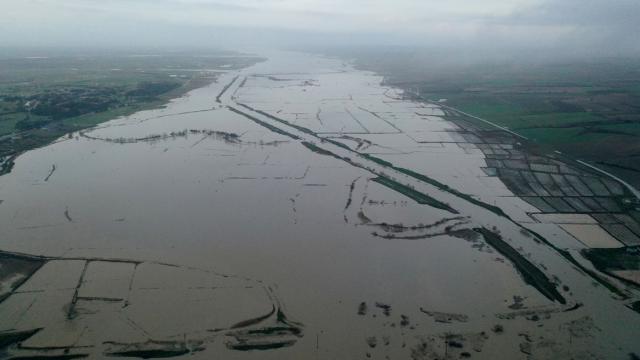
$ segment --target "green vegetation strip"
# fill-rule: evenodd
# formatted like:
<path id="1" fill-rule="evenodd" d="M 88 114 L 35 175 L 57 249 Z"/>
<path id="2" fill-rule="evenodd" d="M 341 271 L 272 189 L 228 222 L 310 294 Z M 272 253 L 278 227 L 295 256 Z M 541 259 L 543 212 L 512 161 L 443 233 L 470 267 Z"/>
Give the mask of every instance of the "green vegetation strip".
<path id="1" fill-rule="evenodd" d="M 593 271 L 587 268 L 580 263 L 573 257 L 569 251 L 561 249 L 550 242 L 545 238 L 536 232 L 529 229 L 526 230 L 534 235 L 537 240 L 541 241 L 545 244 L 553 249 L 572 264 L 578 269 L 582 271 L 589 276 L 598 283 L 606 288 L 613 293 L 620 297 L 624 299 L 629 297 L 619 289 L 604 278 Z"/>
<path id="2" fill-rule="evenodd" d="M 430 184 L 501 216 L 514 221 L 498 207 L 487 204 L 467 194 L 462 193 L 450 187 L 424 175 L 411 170 L 395 166 L 389 162 L 366 153 L 360 153 L 339 142 L 329 139 L 321 139 L 359 155 L 382 166 L 394 169 L 409 176 Z M 559 294 L 555 287 L 546 277 L 543 273 L 502 240 L 499 236 L 485 229 L 481 229 L 493 234 L 493 243 L 497 244 L 511 254 L 519 261 L 514 263 L 527 282 L 531 281 L 534 286 L 550 299 L 559 301 L 563 304 L 567 301 Z M 419 203 L 424 203 L 457 214 L 458 212 L 450 206 L 386 177 L 380 177 L 374 180 L 413 199 Z M 605 279 L 576 261 L 570 253 L 557 247 L 540 235 L 529 230 L 535 237 L 553 249 L 579 269 L 613 293 L 622 298 L 629 297 Z M 305 133 L 320 137 L 308 129 L 297 126 L 268 114 L 245 105 L 239 104 L 248 109 L 258 112 L 274 120 L 286 125 L 291 126 Z M 302 142 L 306 147 L 317 153 L 328 155 L 347 161 L 355 166 L 363 167 L 354 163 L 349 158 L 342 158 L 332 153 L 307 142 Z M 232 108 L 233 111 L 241 114 L 278 133 L 282 133 L 295 139 L 300 139 L 294 135 L 286 133 L 279 129 L 242 113 Z M 529 274 L 523 271 L 528 269 L 534 272 Z M 492 240 L 487 240 L 488 244 Z"/>
<path id="3" fill-rule="evenodd" d="M 216 98 L 216 102 L 221 103 L 221 98 L 228 90 L 237 80 L 239 77 L 240 76 L 235 76 L 232 81 L 225 86 L 222 90 L 217 96 Z M 246 79 L 245 80 L 246 82 Z M 244 85 L 244 82 L 243 83 Z"/>
<path id="4" fill-rule="evenodd" d="M 159 107 L 189 91 L 207 85 L 213 81 L 217 75 L 215 69 L 242 68 L 263 60 L 255 57 L 233 56 L 229 58 L 229 53 L 214 53 L 210 56 L 195 56 L 184 54 L 168 53 L 152 57 L 132 57 L 125 53 L 119 53 L 113 56 L 105 56 L 101 54 L 74 54 L 68 56 L 34 60 L 24 59 L 20 56 L 0 59 L 0 175 L 10 173 L 15 158 L 24 152 L 47 145 L 66 134 L 91 127 L 103 122 L 140 111 Z"/>
<path id="5" fill-rule="evenodd" d="M 640 270 L 640 246 L 634 246 L 636 247 L 612 248 L 586 249 L 582 251 L 583 256 L 593 263 L 596 269 L 613 277 L 627 284 L 637 286 L 639 285 L 629 280 L 616 275 L 613 271 L 620 270 Z"/>
<path id="6" fill-rule="evenodd" d="M 451 193 L 472 203 L 476 205 L 484 208 L 500 216 L 508 218 L 510 217 L 502 211 L 499 207 L 487 204 L 475 198 L 470 195 L 462 193 L 452 188 L 447 185 L 441 183 L 436 180 L 415 172 L 411 170 L 394 166 L 394 170 L 395 169 L 405 174 L 428 183 L 450 193 Z"/>
<path id="7" fill-rule="evenodd" d="M 424 175 L 404 168 L 394 166 L 392 163 L 366 153 L 360 153 L 339 142 L 329 139 L 320 139 L 327 141 L 342 148 L 356 153 L 367 159 L 385 167 L 391 168 L 414 178 L 430 184 L 450 193 L 462 198 L 478 206 L 480 206 L 498 215 L 509 218 L 499 207 L 487 204 L 467 194 L 462 193 L 450 187 Z M 285 125 L 290 126 L 304 133 L 320 138 L 317 134 L 307 128 L 296 125 L 276 117 L 263 111 L 258 110 L 244 104 L 239 104 L 240 106 L 260 114 Z M 446 206 L 446 210 L 455 213 L 459 213 L 449 206 L 434 199 L 433 201 Z M 335 156 L 332 152 L 330 155 Z"/>
<path id="8" fill-rule="evenodd" d="M 450 187 L 424 175 L 404 168 L 394 166 L 392 163 L 366 153 L 360 153 L 339 142 L 329 139 L 320 139 L 327 141 L 342 148 L 356 153 L 367 159 L 385 167 L 391 168 L 414 178 L 430 184 L 464 199 L 478 206 L 480 206 L 498 215 L 509 218 L 499 207 L 493 206 L 485 203 L 467 194 L 462 193 Z M 265 112 L 253 108 L 244 104 L 238 104 L 241 106 L 285 125 L 290 126 L 304 133 L 320 138 L 317 134 L 307 128 L 292 124 L 289 122 L 278 118 Z M 459 213 L 448 205 L 431 198 L 433 203 L 442 204 L 436 207 L 458 214 Z M 335 154 L 327 152 L 332 156 L 337 157 Z M 439 206 L 444 206 L 444 208 Z"/>
<path id="9" fill-rule="evenodd" d="M 617 248 L 587 249 L 583 250 L 584 256 L 594 264 L 594 266 L 600 270 L 640 270 L 640 246 L 636 247 Z"/>
<path id="10" fill-rule="evenodd" d="M 273 120 L 283 124 L 294 128 L 304 133 L 318 137 L 316 133 L 312 131 L 307 128 L 296 125 L 291 123 L 287 121 L 276 117 L 268 113 L 251 107 L 245 104 L 239 103 L 237 104 L 249 110 L 253 111 Z"/>
<path id="11" fill-rule="evenodd" d="M 0 164 L 0 176 L 7 174 L 11 172 L 15 164 L 15 160 L 17 157 L 17 155 L 14 155 L 5 160 L 4 162 Z"/>
<path id="12" fill-rule="evenodd" d="M 427 205 L 456 214 L 460 213 L 450 206 L 416 190 L 384 176 L 380 176 L 372 180 L 378 183 L 404 195 L 412 199 L 420 204 Z M 346 161 L 352 164 L 354 163 L 350 159 L 341 157 L 329 151 L 323 149 L 309 142 L 303 141 L 302 144 L 309 149 L 314 152 L 322 155 L 331 156 L 340 160 Z"/>
<path id="13" fill-rule="evenodd" d="M 302 144 L 309 149 L 314 152 L 319 154 L 333 157 L 340 160 L 349 161 L 329 151 L 323 149 L 309 142 L 303 141 Z"/>
<path id="14" fill-rule="evenodd" d="M 353 151 L 349 146 L 342 143 L 341 142 L 330 139 L 329 140 L 328 138 L 324 140 L 326 141 L 344 149 L 348 150 L 349 151 Z"/>
<path id="15" fill-rule="evenodd" d="M 380 176 L 372 180 L 406 196 L 414 200 L 420 204 L 427 205 L 450 212 L 458 215 L 458 212 L 447 204 L 439 201 L 427 195 L 417 191 L 411 188 L 389 178 L 382 176 Z"/>
<path id="16" fill-rule="evenodd" d="M 297 140 L 300 138 L 279 128 L 271 125 L 254 117 L 244 113 L 230 106 L 229 105 L 228 109 L 233 112 L 249 119 L 253 121 L 259 125 L 264 127 L 271 131 L 291 138 Z"/>
<path id="17" fill-rule="evenodd" d="M 499 207 L 490 205 L 474 198 L 470 195 L 462 193 L 450 187 L 424 175 L 405 168 L 397 167 L 389 162 L 366 153 L 360 153 L 339 142 L 329 139 L 322 139 L 347 150 L 356 153 L 382 166 L 394 169 L 409 176 L 435 186 L 440 189 L 464 199 L 476 205 L 484 208 L 498 215 L 513 221 L 507 214 L 502 211 Z M 627 298 L 629 297 L 604 278 L 593 271 L 586 268 L 576 260 L 573 257 L 568 251 L 561 249 L 551 243 L 539 234 L 527 229 L 530 232 L 539 240 L 552 248 L 576 267 L 613 293 L 622 298 Z M 423 200 L 423 196 L 433 200 L 429 205 L 452 212 L 457 214 L 458 212 L 450 206 L 417 191 L 385 177 L 381 177 L 374 180 L 415 200 L 419 203 L 412 195 L 419 194 Z M 305 133 L 314 135 L 316 137 L 320 137 L 308 129 L 293 125 L 288 122 L 241 104 L 244 107 L 250 110 L 258 112 L 274 120 L 297 129 Z M 318 153 L 335 157 L 339 159 L 347 161 L 357 167 L 366 168 L 356 164 L 347 158 L 342 158 L 334 154 L 309 143 L 303 142 L 306 147 Z M 248 117 L 268 128 L 276 132 L 283 133 L 280 129 L 267 124 L 261 121 L 244 114 L 232 108 L 236 112 Z M 557 294 L 565 301 L 552 284 L 548 283 L 553 287 L 553 292 L 549 292 L 550 295 Z M 529 262 L 511 248 L 512 251 L 523 260 L 528 263 Z M 542 272 L 529 263 L 538 272 L 546 279 Z M 285 135 L 298 139 L 295 135 L 285 133 Z M 504 241 L 500 240 L 504 245 L 509 246 Z M 381 181 L 377 179 L 386 179 L 386 184 L 384 180 Z M 406 193 L 400 190 L 408 190 Z M 514 221 L 519 227 L 521 225 Z"/>
<path id="18" fill-rule="evenodd" d="M 637 312 L 638 313 L 640 313 L 640 301 L 636 301 L 629 305 L 629 308 Z"/>
<path id="19" fill-rule="evenodd" d="M 383 166 L 391 168 L 404 174 L 427 183 L 432 185 L 442 190 L 464 199 L 476 205 L 484 208 L 500 216 L 510 218 L 499 207 L 487 204 L 481 201 L 476 199 L 470 195 L 462 193 L 434 179 L 408 169 L 396 166 L 391 163 L 368 154 L 361 154 L 362 156 Z"/>
<path id="20" fill-rule="evenodd" d="M 23 331 L 11 332 L 4 332 L 0 333 L 0 350 L 4 350 L 8 347 L 12 345 L 17 344 L 28 339 L 42 329 L 36 329 L 34 330 Z"/>
<path id="21" fill-rule="evenodd" d="M 558 291 L 555 284 L 552 283 L 546 275 L 517 251 L 502 239 L 500 235 L 485 228 L 477 228 L 473 230 L 482 235 L 487 243 L 512 262 L 526 283 L 534 287 L 550 300 L 558 302 L 562 304 L 566 304 L 566 300 Z"/>

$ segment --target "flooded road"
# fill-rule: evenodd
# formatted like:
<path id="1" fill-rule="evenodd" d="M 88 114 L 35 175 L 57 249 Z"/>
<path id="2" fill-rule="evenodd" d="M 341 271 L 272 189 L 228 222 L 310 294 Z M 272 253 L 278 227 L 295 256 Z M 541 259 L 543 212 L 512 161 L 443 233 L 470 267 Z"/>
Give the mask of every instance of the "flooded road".
<path id="1" fill-rule="evenodd" d="M 638 297 L 636 290 L 612 279 L 616 292 L 604 286 L 591 274 L 593 267 L 578 254 L 586 246 L 554 221 L 539 221 L 529 215 L 540 211 L 516 195 L 499 177 L 488 175 L 487 150 L 470 139 L 470 131 L 447 119 L 448 112 L 436 104 L 418 103 L 405 99 L 401 91 L 381 85 L 383 78 L 336 60 L 295 53 L 272 53 L 263 64 L 221 75 L 214 84 L 191 92 L 162 109 L 145 111 L 66 137 L 49 146 L 21 155 L 11 173 L 0 178 L 0 258 L 12 264 L 1 278 L 0 339 L 6 339 L 5 357 L 32 355 L 149 358 L 153 357 L 300 359 L 620 358 L 639 352 L 640 316 L 626 305 Z M 516 145 L 502 142 L 490 151 L 508 151 Z"/>

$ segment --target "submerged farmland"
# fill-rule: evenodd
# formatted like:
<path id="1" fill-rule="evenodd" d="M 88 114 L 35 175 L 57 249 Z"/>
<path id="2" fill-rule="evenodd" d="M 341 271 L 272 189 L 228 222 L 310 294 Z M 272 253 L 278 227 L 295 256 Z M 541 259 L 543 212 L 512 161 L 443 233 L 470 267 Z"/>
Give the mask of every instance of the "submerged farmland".
<path id="1" fill-rule="evenodd" d="M 408 100 L 400 90 L 381 85 L 383 78 L 340 61 L 296 53 L 272 53 L 265 62 L 221 75 L 216 82 L 170 102 L 165 108 L 139 112 L 69 136 L 19 157 L 12 172 L 0 178 L 0 283 L 0 357 L 50 356 L 61 359 L 83 357 L 273 359 L 459 359 L 623 358 L 639 354 L 638 274 L 637 255 L 640 235 L 635 197 L 619 183 L 567 159 L 530 152 L 523 140 L 498 129 L 488 129 L 450 108 Z"/>

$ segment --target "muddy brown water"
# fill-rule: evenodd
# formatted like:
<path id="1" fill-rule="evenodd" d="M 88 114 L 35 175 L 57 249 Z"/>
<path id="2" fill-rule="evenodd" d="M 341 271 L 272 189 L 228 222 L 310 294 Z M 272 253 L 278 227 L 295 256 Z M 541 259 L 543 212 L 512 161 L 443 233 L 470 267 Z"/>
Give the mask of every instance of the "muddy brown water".
<path id="1" fill-rule="evenodd" d="M 0 303 L 0 332 L 42 329 L 26 346 L 11 345 L 3 355 L 37 354 L 61 347 L 75 354 L 97 356 L 188 356 L 192 358 L 338 359 L 525 358 L 622 358 L 639 351 L 640 317 L 604 287 L 598 286 L 554 250 L 524 234 L 520 225 L 445 191 L 400 174 L 321 138 L 333 139 L 357 150 L 421 173 L 504 210 L 509 216 L 546 237 L 550 242 L 575 253 L 582 246 L 552 224 L 535 224 L 526 214 L 531 206 L 512 195 L 499 180 L 485 176 L 483 155 L 450 135 L 458 128 L 441 117 L 438 107 L 402 100 L 401 91 L 381 86 L 381 76 L 354 69 L 341 61 L 297 53 L 271 53 L 267 62 L 220 76 L 217 82 L 171 102 L 166 108 L 141 112 L 114 120 L 18 157 L 13 172 L 0 178 L 0 251 L 41 256 L 49 262 L 11 296 L 37 305 L 28 309 L 10 298 Z M 567 300 L 566 306 L 553 301 L 525 282 L 512 262 L 477 235 L 451 236 L 451 230 L 492 229 L 543 271 Z M 382 173 L 457 209 L 458 215 L 422 204 L 372 180 Z M 337 157 L 316 153 L 301 144 L 306 139 Z M 101 321 L 118 322 L 129 325 L 101 330 Z M 258 124 L 255 119 L 280 129 L 296 139 Z M 238 135 L 237 139 L 216 135 L 223 132 Z M 48 316 L 31 316 L 37 309 Z M 394 229 L 383 224 L 403 224 Z"/>

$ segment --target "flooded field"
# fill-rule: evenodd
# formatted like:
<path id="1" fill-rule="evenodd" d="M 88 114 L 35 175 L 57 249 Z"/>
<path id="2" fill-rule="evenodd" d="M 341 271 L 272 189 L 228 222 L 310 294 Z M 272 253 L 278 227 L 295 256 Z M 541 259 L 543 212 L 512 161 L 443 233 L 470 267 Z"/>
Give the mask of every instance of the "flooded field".
<path id="1" fill-rule="evenodd" d="M 640 353 L 640 325 L 638 281 L 639 264 L 627 260 L 624 266 L 584 257 L 585 251 L 609 261 L 613 256 L 598 250 L 615 251 L 616 258 L 637 258 L 640 227 L 630 212 L 635 200 L 621 184 L 561 159 L 530 154 L 515 135 L 478 126 L 450 108 L 408 100 L 400 90 L 382 86 L 382 78 L 338 60 L 294 53 L 272 53 L 266 62 L 221 75 L 214 84 L 191 92 L 162 109 L 139 112 L 63 138 L 51 145 L 20 155 L 12 172 L 0 178 L 0 357 L 98 358 L 349 359 L 635 359 Z"/>

